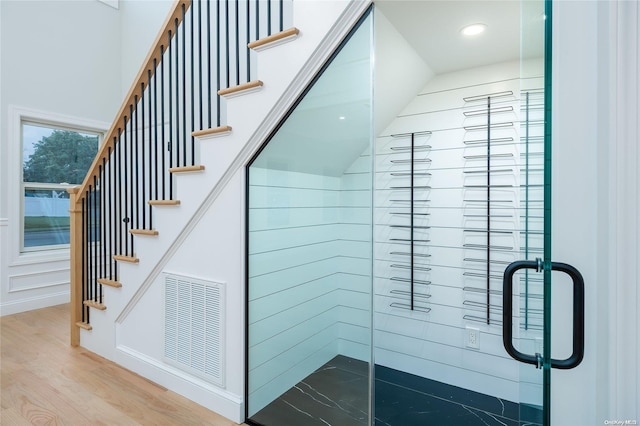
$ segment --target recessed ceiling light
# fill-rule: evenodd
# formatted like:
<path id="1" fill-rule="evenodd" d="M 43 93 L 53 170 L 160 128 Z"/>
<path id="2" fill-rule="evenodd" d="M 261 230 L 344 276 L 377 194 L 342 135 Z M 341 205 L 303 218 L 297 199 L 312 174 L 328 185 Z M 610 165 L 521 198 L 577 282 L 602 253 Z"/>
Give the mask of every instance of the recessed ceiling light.
<path id="1" fill-rule="evenodd" d="M 340 120 L 344 120 L 347 118 L 344 116 L 339 116 L 338 119 Z"/>
<path id="2" fill-rule="evenodd" d="M 484 24 L 480 23 L 476 23 L 476 24 L 469 25 L 461 29 L 461 33 L 466 36 L 472 36 L 480 34 L 485 31 L 485 30 L 487 26 Z"/>

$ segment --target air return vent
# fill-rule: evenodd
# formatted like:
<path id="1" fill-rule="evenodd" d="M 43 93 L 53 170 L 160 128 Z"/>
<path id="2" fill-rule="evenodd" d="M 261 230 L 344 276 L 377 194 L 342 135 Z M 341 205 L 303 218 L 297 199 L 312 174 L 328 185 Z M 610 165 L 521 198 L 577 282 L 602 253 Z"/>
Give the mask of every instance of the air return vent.
<path id="1" fill-rule="evenodd" d="M 209 282 L 187 277 L 170 274 L 165 274 L 165 357 L 166 361 L 188 372 L 195 374 L 208 381 L 224 387 L 224 285 L 220 283 Z"/>

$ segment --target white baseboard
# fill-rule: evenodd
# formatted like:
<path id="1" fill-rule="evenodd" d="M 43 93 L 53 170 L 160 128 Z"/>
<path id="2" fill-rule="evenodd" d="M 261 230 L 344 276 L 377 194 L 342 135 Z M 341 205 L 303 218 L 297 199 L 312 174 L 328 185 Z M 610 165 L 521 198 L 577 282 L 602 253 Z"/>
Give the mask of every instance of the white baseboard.
<path id="1" fill-rule="evenodd" d="M 237 423 L 242 423 L 244 419 L 244 406 L 242 396 L 236 395 L 178 369 L 123 345 L 118 345 L 114 361 L 120 365 L 169 389 Z"/>
<path id="2" fill-rule="evenodd" d="M 0 316 L 4 316 L 37 309 L 68 303 L 70 299 L 70 294 L 68 290 L 65 291 L 38 296 L 0 303 Z"/>

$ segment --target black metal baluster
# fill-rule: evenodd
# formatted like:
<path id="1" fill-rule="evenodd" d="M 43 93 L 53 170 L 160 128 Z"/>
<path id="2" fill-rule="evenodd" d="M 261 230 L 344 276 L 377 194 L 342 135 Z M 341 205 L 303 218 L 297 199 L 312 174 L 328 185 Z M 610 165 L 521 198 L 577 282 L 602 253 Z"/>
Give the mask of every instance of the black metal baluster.
<path id="1" fill-rule="evenodd" d="M 118 143 L 114 146 L 115 162 L 115 168 L 119 172 L 115 174 L 116 183 L 113 188 L 113 193 L 115 197 L 116 212 L 115 221 L 117 225 L 115 228 L 117 229 L 116 233 L 115 248 L 114 254 L 122 254 L 122 194 L 125 194 L 122 190 L 122 162 L 120 156 L 120 152 L 122 149 L 121 139 L 122 133 L 122 129 L 118 128 Z M 113 262 L 113 279 L 118 281 L 118 262 Z"/>
<path id="2" fill-rule="evenodd" d="M 81 241 L 82 241 L 81 248 L 81 259 L 82 257 L 81 266 L 82 299 L 80 302 L 82 306 L 82 322 L 86 323 L 88 321 L 86 317 L 86 307 L 83 303 L 86 299 L 87 291 L 87 284 L 88 282 L 86 273 L 88 264 L 86 256 L 87 246 L 87 236 L 86 229 L 87 225 L 86 216 L 87 212 L 86 205 L 87 198 L 82 198 Z"/>
<path id="3" fill-rule="evenodd" d="M 267 0 L 267 36 L 270 36 L 271 34 L 271 21 L 272 17 L 271 12 L 271 0 Z"/>
<path id="4" fill-rule="evenodd" d="M 240 34 L 239 27 L 239 1 L 235 1 L 235 48 L 236 70 L 236 85 L 240 85 L 240 42 L 239 38 Z"/>
<path id="5" fill-rule="evenodd" d="M 191 77 L 190 84 L 191 82 L 190 103 L 191 107 L 190 111 L 191 127 L 191 165 L 195 165 L 195 139 L 192 134 L 195 129 L 195 84 L 194 61 L 194 28 L 195 22 L 194 15 L 195 11 L 194 10 L 195 6 L 192 6 L 190 11 L 191 13 L 191 25 L 190 29 L 191 45 L 190 60 L 191 64 L 190 69 L 191 73 Z"/>
<path id="6" fill-rule="evenodd" d="M 186 133 L 187 121 L 186 114 L 187 110 L 186 89 L 186 79 L 187 75 L 186 68 L 186 28 L 185 17 L 186 13 L 185 6 L 183 3 L 182 8 L 182 15 L 183 19 L 182 26 L 182 92 L 182 111 L 183 135 L 181 144 L 183 148 L 183 159 L 182 166 L 187 166 L 187 140 Z"/>
<path id="7" fill-rule="evenodd" d="M 226 51 L 225 49 L 226 55 L 226 87 L 231 87 L 230 74 L 230 42 L 229 19 L 229 1 L 227 0 L 225 2 L 225 33 Z"/>
<path id="8" fill-rule="evenodd" d="M 97 296 L 98 292 L 97 290 L 98 284 L 97 285 L 98 272 L 97 263 L 98 253 L 98 249 L 96 245 L 97 240 L 96 236 L 98 223 L 97 212 L 97 197 L 96 193 L 97 183 L 97 177 L 93 175 L 93 182 L 92 193 L 92 230 L 91 228 L 93 242 L 92 247 L 92 270 L 93 300 L 98 302 Z"/>
<path id="9" fill-rule="evenodd" d="M 173 152 L 172 141 L 173 135 L 172 92 L 172 53 L 173 47 L 171 30 L 169 30 L 168 35 L 169 38 L 168 43 L 168 121 L 169 127 L 168 132 L 169 140 L 167 143 L 168 159 L 168 163 L 169 170 L 173 165 Z M 169 186 L 168 193 L 169 199 L 173 199 L 172 182 L 172 174 L 168 173 Z"/>
<path id="10" fill-rule="evenodd" d="M 165 135 L 165 107 L 164 86 L 165 88 L 164 79 L 164 46 L 161 46 L 160 69 L 160 88 L 161 98 L 160 102 L 161 106 L 160 111 L 161 109 L 161 148 L 160 152 L 161 156 L 162 172 L 161 174 L 162 178 L 162 200 L 166 199 L 165 195 L 166 181 L 166 173 L 167 173 L 165 161 L 166 155 L 164 149 L 164 145 L 166 140 Z"/>
<path id="11" fill-rule="evenodd" d="M 159 179 L 158 172 L 159 168 L 158 151 L 158 119 L 157 110 L 158 106 L 157 91 L 157 61 L 158 60 L 154 59 L 154 69 L 156 72 L 153 76 L 153 80 L 154 120 L 153 118 L 154 126 L 154 160 L 153 162 L 155 166 L 154 170 L 155 174 L 154 184 L 155 192 L 153 196 L 154 199 L 157 200 L 159 196 Z M 164 127 L 164 122 L 159 125 Z M 152 211 L 150 205 L 150 212 Z"/>
<path id="12" fill-rule="evenodd" d="M 109 160 L 108 164 L 109 186 L 109 190 L 107 194 L 108 198 L 109 216 L 110 221 L 109 228 L 109 251 L 106 259 L 109 263 L 109 278 L 113 280 L 113 266 L 112 257 L 114 253 L 115 223 L 114 221 L 115 213 L 112 194 L 115 187 L 115 151 L 112 151 L 112 147 L 108 147 L 108 152 Z M 114 148 L 116 143 L 116 139 L 114 136 Z"/>
<path id="13" fill-rule="evenodd" d="M 106 223 L 105 218 L 106 214 L 105 196 L 106 198 L 105 189 L 105 180 L 106 182 L 105 173 L 106 159 L 102 157 L 102 166 L 100 169 L 100 196 L 99 200 L 100 204 L 99 215 L 99 227 L 101 231 L 99 240 L 101 252 L 100 254 L 101 260 L 101 274 L 100 278 L 104 278 L 106 275 L 106 263 L 107 259 L 105 235 L 106 235 Z M 98 285 L 99 293 L 99 300 L 102 300 L 103 285 Z"/>
<path id="14" fill-rule="evenodd" d="M 133 127 L 134 137 L 133 141 L 135 157 L 134 161 L 135 175 L 135 184 L 132 178 L 132 187 L 135 188 L 135 202 L 132 201 L 132 214 L 135 213 L 135 223 L 132 224 L 132 229 L 140 229 L 140 210 L 139 206 L 140 200 L 140 178 L 139 174 L 140 164 L 139 153 L 140 149 L 138 135 L 138 121 L 139 109 L 137 108 L 138 102 L 138 96 L 134 95 L 134 105 L 136 106 L 135 113 L 133 116 L 134 120 Z M 132 221 L 133 223 L 133 214 L 132 215 Z M 133 235 L 132 240 L 133 242 Z"/>
<path id="15" fill-rule="evenodd" d="M 174 141 L 173 139 L 176 154 L 175 161 L 176 168 L 180 166 L 180 145 L 185 142 L 180 140 L 180 84 L 179 86 L 180 75 L 179 62 L 180 52 L 178 20 L 177 17 L 174 22 L 175 24 L 175 35 L 174 33 L 176 51 L 175 58 L 175 113 L 175 118 L 176 122 L 175 125 L 176 131 Z"/>
<path id="16" fill-rule="evenodd" d="M 133 229 L 134 211 L 134 192 L 137 182 L 134 182 L 134 154 L 133 149 L 134 145 L 133 128 L 134 123 L 133 110 L 133 105 L 129 105 L 130 114 L 129 127 L 129 156 L 128 160 L 129 164 L 129 169 L 130 187 L 127 187 L 129 196 L 129 211 L 126 218 L 127 228 L 126 232 L 128 233 L 130 229 Z M 129 237 L 128 239 L 132 257 L 133 255 L 133 235 L 129 233 Z"/>
<path id="17" fill-rule="evenodd" d="M 113 157 L 109 163 L 109 176 L 111 176 L 111 186 L 109 189 L 109 202 L 111 213 L 111 226 L 109 234 L 111 251 L 109 254 L 109 275 L 111 279 L 117 281 L 115 267 L 113 260 L 113 255 L 116 254 L 116 250 L 118 246 L 118 198 L 116 195 L 120 192 L 116 192 L 117 178 L 116 170 L 118 170 L 118 165 L 116 161 L 116 152 L 118 145 L 118 140 L 114 135 L 113 140 L 113 151 L 109 146 L 109 154 Z"/>
<path id="18" fill-rule="evenodd" d="M 124 208 L 122 211 L 122 218 L 121 222 L 123 223 L 124 231 L 120 233 L 120 254 L 122 254 L 122 244 L 124 241 L 124 255 L 129 256 L 129 241 L 127 237 L 127 224 L 129 220 L 129 199 L 128 195 L 129 189 L 128 172 L 129 168 L 128 164 L 127 147 L 127 116 L 125 116 L 123 120 L 122 144 L 121 161 L 121 168 L 124 173 L 124 185 L 122 185 L 122 197 L 124 201 Z"/>
<path id="19" fill-rule="evenodd" d="M 212 126 L 212 102 L 211 98 L 212 94 L 211 81 L 211 40 L 210 17 L 210 2 L 211 1 L 207 0 L 207 64 L 207 80 L 208 88 L 207 92 L 208 96 L 208 127 L 211 128 Z M 219 47 L 219 30 L 217 30 L 218 36 L 216 39 Z M 215 95 L 218 103 L 218 111 L 219 109 L 219 96 Z"/>
<path id="20" fill-rule="evenodd" d="M 84 300 L 93 300 L 93 234 L 92 228 L 93 220 L 93 212 L 92 207 L 93 203 L 91 197 L 92 191 L 92 187 L 90 184 L 87 191 L 87 232 L 88 236 L 87 243 L 87 298 Z"/>
<path id="21" fill-rule="evenodd" d="M 146 171 L 147 167 L 145 163 L 145 148 L 146 143 L 145 136 L 145 119 L 144 96 L 144 83 L 141 83 L 140 113 L 141 117 L 141 141 L 139 149 L 141 150 L 141 160 L 137 166 L 142 168 L 141 173 L 141 178 L 140 187 L 142 193 L 138 200 L 138 210 L 141 210 L 142 220 L 142 225 L 141 229 L 146 229 L 146 210 L 144 206 L 146 197 Z M 136 118 L 138 114 L 138 110 L 136 110 Z M 136 123 L 136 135 L 137 133 L 137 121 Z M 139 224 L 137 228 L 140 228 Z"/>
<path id="22" fill-rule="evenodd" d="M 101 232 L 101 224 L 102 220 L 100 211 L 101 207 L 99 202 L 102 191 L 102 184 L 103 182 L 101 178 L 102 170 L 102 166 L 101 163 L 98 167 L 98 175 L 97 182 L 95 188 L 95 194 L 97 199 L 96 204 L 97 202 L 96 216 L 99 221 L 96 222 L 97 228 L 96 233 L 99 235 Z M 99 242 L 100 245 L 96 245 L 96 253 L 97 257 L 96 262 L 96 280 L 101 278 L 102 270 L 102 248 L 103 248 L 101 239 L 96 238 L 96 244 Z"/>
<path id="23" fill-rule="evenodd" d="M 101 265 L 101 274 L 100 278 L 106 278 L 106 243 L 105 239 L 106 231 L 106 222 L 105 224 L 106 211 L 105 207 L 106 207 L 105 199 L 106 195 L 105 191 L 106 173 L 106 158 L 102 158 L 102 168 L 100 169 L 100 211 L 99 209 L 100 227 L 101 231 L 100 236 L 101 258 L 102 256 Z M 102 285 L 98 288 L 102 289 Z"/>
<path id="24" fill-rule="evenodd" d="M 221 123 L 221 106 L 220 97 L 217 93 L 221 88 L 221 82 L 220 71 L 221 67 L 220 42 L 221 35 L 220 28 L 220 3 L 218 0 L 216 3 L 216 32 L 217 30 L 216 39 L 216 80 L 217 84 L 216 88 L 216 126 L 220 127 Z"/>
<path id="25" fill-rule="evenodd" d="M 86 206 L 87 218 L 87 269 L 86 276 L 87 280 L 86 284 L 87 290 L 87 294 L 85 300 L 89 300 L 92 299 L 93 289 L 92 283 L 93 275 L 92 248 L 92 211 L 91 188 L 90 184 L 86 192 L 87 208 Z"/>
<path id="26" fill-rule="evenodd" d="M 282 32 L 283 30 L 284 21 L 283 17 L 284 13 L 283 8 L 283 0 L 279 0 L 279 31 Z"/>
<path id="27" fill-rule="evenodd" d="M 147 78 L 148 120 L 148 173 L 148 197 L 143 197 L 143 209 L 148 209 L 149 223 L 149 229 L 153 229 L 152 209 L 151 208 L 147 201 L 153 197 L 153 187 L 155 182 L 157 185 L 157 179 L 153 180 L 154 173 L 154 169 L 157 170 L 157 163 L 154 159 L 153 152 L 155 145 L 153 142 L 153 136 L 152 129 L 154 128 L 152 118 L 152 102 L 157 103 L 156 97 L 152 97 L 151 82 L 151 70 L 148 70 Z"/>
<path id="28" fill-rule="evenodd" d="M 126 169 L 126 140 L 122 143 L 122 137 L 123 133 L 122 129 L 118 129 L 118 171 L 119 169 L 118 178 L 118 197 L 116 197 L 119 206 L 118 213 L 118 230 L 119 228 L 118 237 L 118 254 L 126 253 L 126 240 L 124 241 L 125 245 L 124 252 L 123 249 L 123 240 L 125 240 L 124 234 L 122 231 L 124 227 L 126 230 L 126 223 L 123 227 L 124 216 L 126 215 L 127 207 L 127 201 L 126 192 L 127 188 Z M 126 129 L 126 116 L 124 119 L 125 124 L 124 128 Z M 122 176 L 124 173 L 124 184 Z M 117 263 L 116 261 L 116 272 L 117 270 Z"/>
<path id="29" fill-rule="evenodd" d="M 246 43 L 245 47 L 246 51 L 246 67 L 247 65 L 246 74 L 246 82 L 251 81 L 250 74 L 250 68 L 251 70 L 250 63 L 251 63 L 250 58 L 250 54 L 251 52 L 247 44 L 251 42 L 250 38 L 250 3 L 248 0 L 246 3 Z"/>
<path id="30" fill-rule="evenodd" d="M 199 130 L 203 130 L 203 85 L 202 74 L 203 76 L 202 65 L 202 59 L 203 55 L 202 50 L 202 1 L 197 2 L 198 6 L 198 78 L 199 82 L 198 86 L 199 96 Z"/>
<path id="31" fill-rule="evenodd" d="M 90 200 L 91 188 L 89 185 L 89 189 L 86 191 L 83 203 L 86 199 L 85 213 L 86 221 L 85 219 L 86 227 L 86 238 L 83 243 L 86 244 L 86 267 L 85 276 L 86 280 L 84 286 L 86 292 L 83 298 L 83 302 L 92 298 L 91 273 L 92 275 L 91 248 L 91 229 Z M 87 316 L 87 323 L 89 320 L 89 308 L 83 304 L 83 308 L 86 312 Z"/>

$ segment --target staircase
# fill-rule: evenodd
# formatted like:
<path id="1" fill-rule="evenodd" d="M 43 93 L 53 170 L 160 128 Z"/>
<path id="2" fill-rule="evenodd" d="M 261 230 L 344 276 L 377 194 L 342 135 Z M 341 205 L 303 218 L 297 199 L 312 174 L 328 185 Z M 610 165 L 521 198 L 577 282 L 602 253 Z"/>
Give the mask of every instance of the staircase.
<path id="1" fill-rule="evenodd" d="M 83 184 L 71 190 L 71 346 L 82 346 L 120 364 L 239 423 L 244 419 L 245 227 L 245 164 L 250 160 L 366 8 L 369 2 L 331 1 L 259 1 L 195 2 L 180 0 L 175 3 L 104 140 Z M 219 283 L 224 290 L 220 299 L 219 338 L 215 349 L 221 353 L 217 380 L 169 359 L 166 352 L 167 274 Z"/>

